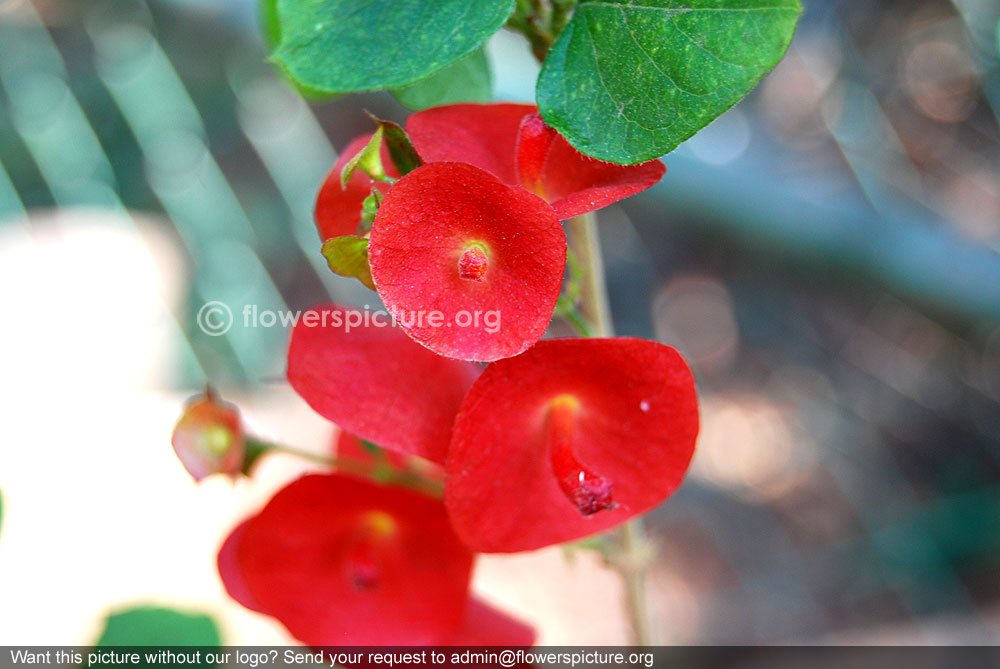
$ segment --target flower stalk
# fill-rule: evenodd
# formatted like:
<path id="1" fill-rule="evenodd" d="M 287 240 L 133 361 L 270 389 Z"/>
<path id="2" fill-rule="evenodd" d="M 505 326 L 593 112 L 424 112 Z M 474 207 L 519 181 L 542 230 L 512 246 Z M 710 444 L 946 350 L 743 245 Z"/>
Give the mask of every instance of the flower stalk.
<path id="1" fill-rule="evenodd" d="M 398 471 L 386 466 L 382 462 L 367 463 L 357 459 L 323 454 L 263 440 L 253 437 L 247 437 L 244 470 L 248 471 L 261 456 L 270 453 L 280 453 L 293 456 L 331 469 L 335 471 L 381 483 L 386 483 L 401 486 L 440 499 L 443 495 L 443 484 L 421 476 L 414 471 Z"/>
<path id="2" fill-rule="evenodd" d="M 582 336 L 610 337 L 614 334 L 605 281 L 605 276 L 595 214 L 588 213 L 569 220 L 567 226 L 570 247 L 579 271 L 579 302 L 581 314 L 590 327 L 577 325 L 573 317 L 566 315 L 570 323 L 575 325 Z M 655 641 L 645 593 L 646 571 L 653 551 L 644 529 L 642 518 L 637 517 L 622 525 L 617 531 L 619 548 L 608 556 L 609 563 L 620 573 L 625 588 L 626 606 L 632 633 L 632 642 L 636 645 L 652 645 Z"/>

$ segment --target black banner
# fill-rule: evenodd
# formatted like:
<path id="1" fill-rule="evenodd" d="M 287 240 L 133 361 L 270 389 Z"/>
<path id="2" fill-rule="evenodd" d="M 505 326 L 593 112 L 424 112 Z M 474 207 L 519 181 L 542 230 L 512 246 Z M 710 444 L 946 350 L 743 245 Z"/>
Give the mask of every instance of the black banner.
<path id="1" fill-rule="evenodd" d="M 927 669 L 1000 667 L 1000 647 L 857 647 L 807 646 L 766 647 L 549 647 L 517 648 L 489 647 L 335 647 L 311 648 L 298 646 L 200 647 L 178 646 L 139 647 L 13 647 L 0 647 L 0 669 L 17 668 L 163 667 L 235 669 L 345 667 L 395 668 L 428 667 L 521 667 L 650 669 L 654 667 L 761 669 L 888 668 Z"/>

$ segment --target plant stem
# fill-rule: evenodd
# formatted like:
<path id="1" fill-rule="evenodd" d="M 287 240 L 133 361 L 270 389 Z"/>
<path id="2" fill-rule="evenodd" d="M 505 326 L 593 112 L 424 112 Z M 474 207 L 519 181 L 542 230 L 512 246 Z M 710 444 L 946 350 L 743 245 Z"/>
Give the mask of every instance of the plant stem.
<path id="1" fill-rule="evenodd" d="M 622 576 L 626 590 L 626 599 L 632 630 L 634 644 L 642 646 L 655 644 L 654 631 L 651 624 L 645 590 L 646 574 L 651 548 L 645 532 L 644 524 L 641 517 L 636 517 L 623 525 L 618 531 L 624 555 L 624 564 L 619 564 L 618 568 Z"/>
<path id="2" fill-rule="evenodd" d="M 537 61 L 543 62 L 560 31 L 566 25 L 570 13 L 577 0 L 555 0 L 548 2 L 541 0 L 517 0 L 514 10 L 507 22 L 507 27 L 522 33 L 527 38 Z"/>
<path id="3" fill-rule="evenodd" d="M 580 287 L 580 301 L 582 314 L 592 325 L 591 329 L 596 336 L 607 337 L 613 335 L 613 327 L 606 288 L 603 262 L 595 215 L 588 213 L 567 221 L 567 229 L 571 250 L 580 263 L 583 275 Z M 610 561 L 621 576 L 625 585 L 626 604 L 635 645 L 651 645 L 654 641 L 653 630 L 650 622 L 645 592 L 646 570 L 651 549 L 645 534 L 642 519 L 637 517 L 624 524 L 618 531 L 621 554 Z"/>
<path id="4" fill-rule="evenodd" d="M 305 460 L 326 466 L 338 472 L 376 481 L 406 487 L 439 498 L 443 496 L 443 486 L 438 482 L 425 478 L 414 472 L 379 469 L 377 463 L 370 464 L 356 459 L 317 453 L 248 436 L 245 441 L 249 460 L 246 468 L 252 466 L 260 456 L 270 453 L 281 453 L 295 456 Z"/>
<path id="5" fill-rule="evenodd" d="M 339 461 L 331 456 L 329 456 L 271 442 L 263 442 L 255 440 L 256 444 L 266 445 L 263 447 L 267 452 L 288 454 L 298 457 L 302 459 L 332 467 L 339 464 Z"/>
<path id="6" fill-rule="evenodd" d="M 595 336 L 603 337 L 612 336 L 613 329 L 605 284 L 605 277 L 599 239 L 596 224 L 596 217 L 592 212 L 569 220 L 567 226 L 570 248 L 577 261 L 577 266 L 581 273 L 579 289 L 579 298 L 583 315 L 591 324 Z"/>
<path id="7" fill-rule="evenodd" d="M 594 336 L 587 321 L 583 318 L 575 304 L 569 303 L 564 306 L 557 304 L 557 314 L 566 320 L 576 329 L 577 333 L 584 337 L 589 337 Z"/>

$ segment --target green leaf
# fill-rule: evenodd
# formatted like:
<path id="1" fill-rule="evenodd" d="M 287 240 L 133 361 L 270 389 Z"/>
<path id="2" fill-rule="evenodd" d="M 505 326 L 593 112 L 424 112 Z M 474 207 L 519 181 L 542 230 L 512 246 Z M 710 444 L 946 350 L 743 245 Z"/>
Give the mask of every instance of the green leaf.
<path id="1" fill-rule="evenodd" d="M 322 245 L 322 252 L 332 271 L 341 276 L 356 278 L 369 288 L 375 291 L 375 286 L 372 279 L 368 257 L 368 239 L 350 235 L 329 239 Z"/>
<path id="2" fill-rule="evenodd" d="M 794 0 L 580 0 L 572 19 L 551 48 L 537 83 L 537 99 L 543 118 L 581 152 L 611 162 L 630 165 L 649 160 L 671 151 L 744 97 L 782 57 L 790 42 L 802 7 Z"/>
<path id="3" fill-rule="evenodd" d="M 391 158 L 400 175 L 404 176 L 423 164 L 422 161 L 405 132 L 399 125 L 393 122 L 380 119 L 369 113 L 369 117 L 379 125 L 379 130 L 382 134 Z"/>
<path id="4" fill-rule="evenodd" d="M 268 47 L 273 49 L 280 43 L 281 35 L 281 29 L 280 22 L 277 11 L 277 0 L 258 0 L 258 19 L 261 32 Z"/>
<path id="5" fill-rule="evenodd" d="M 103 632 L 95 645 L 101 647 L 118 646 L 221 646 L 221 638 L 217 625 L 211 617 L 203 614 L 187 613 L 165 608 L 146 606 L 141 606 L 114 612 L 108 616 Z"/>
<path id="6" fill-rule="evenodd" d="M 315 0 L 276 0 L 281 29 L 281 42 L 273 57 L 299 82 L 318 89 L 334 92 L 352 92 L 406 86 L 460 59 L 473 51 L 503 25 L 513 8 L 512 0 Z"/>
<path id="7" fill-rule="evenodd" d="M 281 23 L 278 13 L 277 4 L 278 0 L 257 0 L 259 28 L 266 45 L 273 50 L 281 43 Z M 282 72 L 284 79 L 300 93 L 306 99 L 319 102 L 337 98 L 337 94 L 319 90 L 299 83 L 286 73 Z"/>
<path id="8" fill-rule="evenodd" d="M 381 160 L 381 149 L 384 132 L 384 127 L 381 123 L 366 146 L 352 158 L 343 168 L 341 174 L 341 188 L 345 188 L 356 170 L 359 169 L 374 180 L 383 181 L 389 180 L 385 172 Z"/>
<path id="9" fill-rule="evenodd" d="M 439 105 L 463 103 L 488 102 L 492 100 L 492 84 L 489 62 L 484 49 L 480 48 L 467 56 L 423 79 L 409 86 L 390 91 L 404 105 L 413 110 L 420 110 Z"/>

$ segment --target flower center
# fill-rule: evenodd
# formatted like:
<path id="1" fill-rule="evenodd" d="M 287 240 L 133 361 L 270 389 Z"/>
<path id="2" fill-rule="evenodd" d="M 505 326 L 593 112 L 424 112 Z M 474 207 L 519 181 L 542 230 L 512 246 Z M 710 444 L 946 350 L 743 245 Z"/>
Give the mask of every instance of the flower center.
<path id="1" fill-rule="evenodd" d="M 459 275 L 462 279 L 478 281 L 483 281 L 488 268 L 488 257 L 483 247 L 477 244 L 474 244 L 467 247 L 460 257 L 458 263 L 459 271 Z"/>
<path id="2" fill-rule="evenodd" d="M 546 441 L 549 449 L 553 471 L 561 490 L 583 516 L 590 516 L 603 510 L 615 509 L 617 505 L 613 499 L 613 482 L 591 471 L 579 462 L 573 450 L 573 446 L 576 424 L 576 416 L 580 408 L 578 400 L 571 395 L 565 394 L 557 397 L 550 403 L 546 431 Z"/>
<path id="3" fill-rule="evenodd" d="M 348 574 L 354 588 L 358 590 L 369 590 L 377 587 L 381 579 L 381 569 L 383 546 L 397 534 L 398 525 L 391 515 L 383 511 L 373 510 L 363 515 L 359 523 L 356 540 L 350 550 L 348 558 Z"/>

